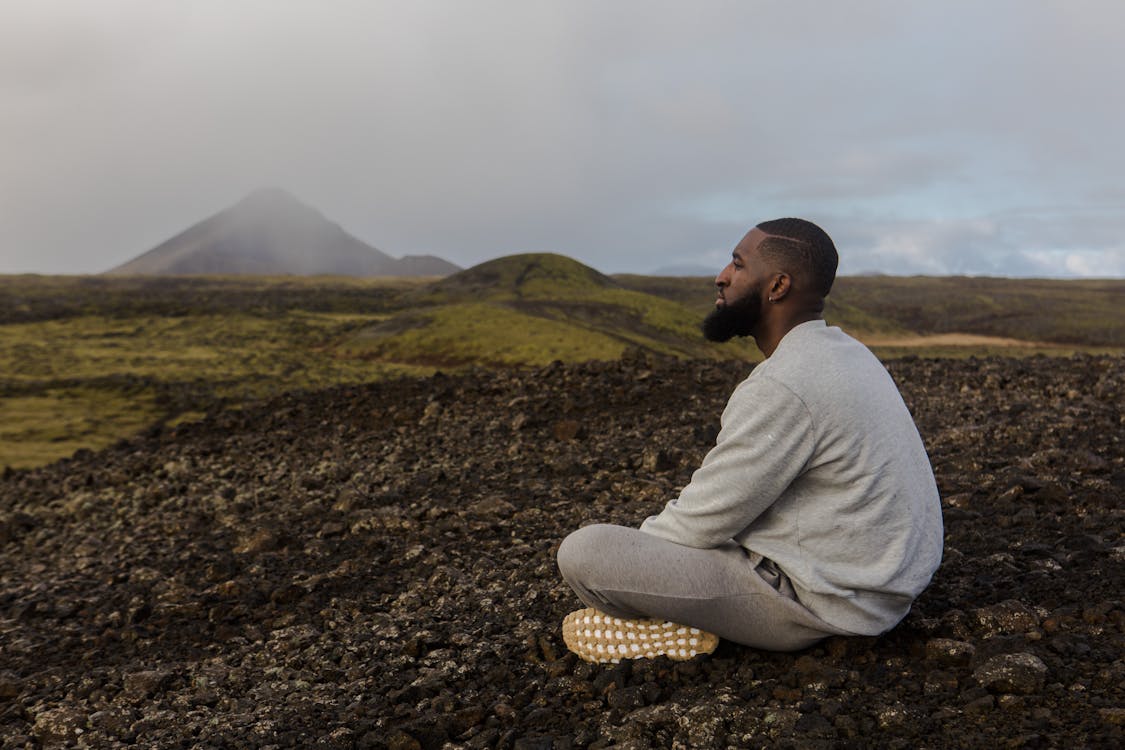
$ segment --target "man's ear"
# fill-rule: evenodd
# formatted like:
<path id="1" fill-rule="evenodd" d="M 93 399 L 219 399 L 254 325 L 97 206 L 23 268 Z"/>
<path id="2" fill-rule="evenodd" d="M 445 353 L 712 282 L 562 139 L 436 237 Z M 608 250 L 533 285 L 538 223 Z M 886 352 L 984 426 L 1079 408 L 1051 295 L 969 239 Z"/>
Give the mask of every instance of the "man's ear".
<path id="1" fill-rule="evenodd" d="M 792 279 L 788 274 L 783 272 L 775 275 L 771 283 L 768 296 L 769 301 L 777 303 L 789 294 L 792 288 Z"/>

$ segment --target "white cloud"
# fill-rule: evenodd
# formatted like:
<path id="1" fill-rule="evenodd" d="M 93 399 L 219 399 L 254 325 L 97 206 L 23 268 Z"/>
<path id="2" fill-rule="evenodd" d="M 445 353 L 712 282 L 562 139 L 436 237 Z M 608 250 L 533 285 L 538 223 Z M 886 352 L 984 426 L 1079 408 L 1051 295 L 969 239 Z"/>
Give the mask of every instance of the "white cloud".
<path id="1" fill-rule="evenodd" d="M 1054 251 L 1042 250 L 1036 251 L 1024 251 L 1025 257 L 1045 276 L 1066 276 L 1086 278 L 1117 278 L 1125 276 L 1125 251 L 1086 250 Z"/>
<path id="2" fill-rule="evenodd" d="M 843 4 L 752 2 L 500 2 L 340 0 L 332 3 L 205 0 L 183 3 L 0 0 L 0 271 L 99 271 L 139 253 L 263 184 L 283 185 L 365 240 L 393 254 L 431 251 L 463 264 L 529 248 L 561 251 L 610 271 L 638 271 L 725 255 L 750 224 L 780 215 L 801 215 L 821 221 L 855 260 L 892 272 L 1042 272 L 1027 251 L 1068 253 L 1110 266 L 1122 246 L 1121 175 L 1125 173 L 1125 104 L 1114 93 L 1125 76 L 1116 30 L 1125 26 L 1125 4 L 1021 2 L 914 4 L 872 0 Z M 1104 207 L 1096 216 L 1078 214 L 1092 200 Z"/>

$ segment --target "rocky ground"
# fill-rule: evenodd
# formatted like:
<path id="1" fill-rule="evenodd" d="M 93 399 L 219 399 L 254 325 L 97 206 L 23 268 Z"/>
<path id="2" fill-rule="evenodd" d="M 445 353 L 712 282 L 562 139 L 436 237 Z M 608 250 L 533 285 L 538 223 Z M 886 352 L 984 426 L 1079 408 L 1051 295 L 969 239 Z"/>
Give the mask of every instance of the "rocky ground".
<path id="1" fill-rule="evenodd" d="M 772 654 L 723 643 L 712 656 L 678 664 L 662 659 L 602 667 L 578 662 L 562 645 L 559 622 L 578 603 L 556 575 L 553 555 L 565 533 L 591 521 L 637 524 L 685 484 L 717 432 L 719 409 L 744 371 L 730 364 L 632 361 L 390 382 L 282 397 L 172 430 L 158 430 L 97 454 L 85 453 L 38 471 L 6 472 L 0 482 L 0 736 L 3 747 L 76 746 L 409 748 L 760 747 L 1124 747 L 1125 695 L 1122 510 L 1125 491 L 1125 359 L 1080 357 L 1072 359 L 906 360 L 889 364 L 926 439 L 943 497 L 947 532 L 944 564 L 907 619 L 885 637 L 830 640 L 801 654 Z"/>

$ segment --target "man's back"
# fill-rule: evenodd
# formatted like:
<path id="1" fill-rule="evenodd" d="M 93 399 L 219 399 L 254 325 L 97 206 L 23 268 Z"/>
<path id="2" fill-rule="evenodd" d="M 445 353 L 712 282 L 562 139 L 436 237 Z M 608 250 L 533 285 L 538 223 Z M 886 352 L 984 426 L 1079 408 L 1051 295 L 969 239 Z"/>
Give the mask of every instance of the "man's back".
<path id="1" fill-rule="evenodd" d="M 747 379 L 768 378 L 785 387 L 809 409 L 814 450 L 806 466 L 782 497 L 735 539 L 748 548 L 777 562 L 793 580 L 802 601 L 826 620 L 847 628 L 856 607 L 877 620 L 892 617 L 924 589 L 941 560 L 942 526 L 940 503 L 929 460 L 914 423 L 889 373 L 867 348 L 837 329 L 815 320 L 790 331 L 773 355 Z M 835 614 L 839 596 L 855 605 Z"/>
<path id="2" fill-rule="evenodd" d="M 723 427 L 716 445 L 680 496 L 642 526 L 643 531 L 689 546 L 710 547 L 730 537 L 747 549 L 775 562 L 791 580 L 800 601 L 825 621 L 854 633 L 875 634 L 894 625 L 929 581 L 941 558 L 942 530 L 940 504 L 929 461 L 913 421 L 892 379 L 878 360 L 860 343 L 817 319 L 790 330 L 768 360 L 758 366 L 732 395 L 723 414 Z"/>

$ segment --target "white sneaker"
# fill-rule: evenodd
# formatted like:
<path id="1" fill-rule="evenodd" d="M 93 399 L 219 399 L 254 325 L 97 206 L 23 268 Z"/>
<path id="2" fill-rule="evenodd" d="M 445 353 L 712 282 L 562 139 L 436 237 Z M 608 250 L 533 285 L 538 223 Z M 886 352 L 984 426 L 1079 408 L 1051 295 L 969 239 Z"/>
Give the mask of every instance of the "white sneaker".
<path id="1" fill-rule="evenodd" d="M 584 608 L 571 613 L 564 618 L 562 627 L 564 641 L 567 647 L 585 661 L 600 663 L 617 663 L 626 658 L 654 658 L 662 655 L 677 661 L 687 660 L 701 654 L 710 654 L 717 647 L 719 639 L 716 635 L 672 622 L 653 619 L 626 619 L 609 616 L 593 608 Z"/>

